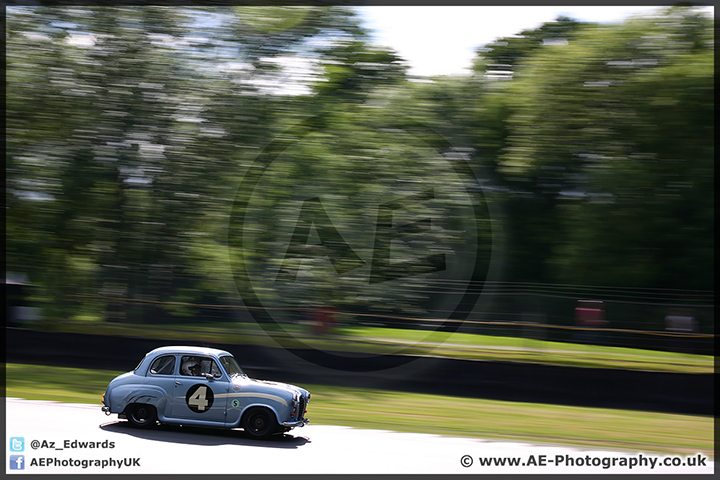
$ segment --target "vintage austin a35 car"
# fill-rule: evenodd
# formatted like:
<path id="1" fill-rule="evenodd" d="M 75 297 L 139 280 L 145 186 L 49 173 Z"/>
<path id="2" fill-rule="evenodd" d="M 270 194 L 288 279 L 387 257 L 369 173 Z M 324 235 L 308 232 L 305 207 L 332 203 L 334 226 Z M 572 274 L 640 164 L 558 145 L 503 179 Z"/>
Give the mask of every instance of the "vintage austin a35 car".
<path id="1" fill-rule="evenodd" d="M 226 428 L 243 428 L 248 435 L 255 438 L 268 438 L 274 434 L 288 431 L 295 427 L 302 427 L 309 421 L 305 416 L 310 394 L 307 390 L 288 384 L 252 379 L 247 376 L 229 352 L 211 348 L 184 346 L 168 346 L 153 350 L 147 354 L 136 368 L 113 379 L 108 386 L 102 400 L 102 411 L 109 415 L 115 413 L 137 427 L 148 427 L 159 423 Z"/>

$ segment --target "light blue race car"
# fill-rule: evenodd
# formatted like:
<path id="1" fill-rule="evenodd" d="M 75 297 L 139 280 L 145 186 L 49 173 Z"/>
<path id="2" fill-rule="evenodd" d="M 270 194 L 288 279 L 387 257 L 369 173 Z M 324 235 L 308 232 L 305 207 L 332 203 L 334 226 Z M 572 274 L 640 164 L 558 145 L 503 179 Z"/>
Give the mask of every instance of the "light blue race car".
<path id="1" fill-rule="evenodd" d="M 243 428 L 250 437 L 263 439 L 303 426 L 309 422 L 305 416 L 311 393 L 295 385 L 251 379 L 244 373 L 232 355 L 226 351 L 210 348 L 187 346 L 168 346 L 153 350 L 147 354 L 136 368 L 113 379 L 108 386 L 102 400 L 102 411 L 108 415 L 116 413 L 134 426 L 144 428 L 160 423 L 223 428 Z"/>

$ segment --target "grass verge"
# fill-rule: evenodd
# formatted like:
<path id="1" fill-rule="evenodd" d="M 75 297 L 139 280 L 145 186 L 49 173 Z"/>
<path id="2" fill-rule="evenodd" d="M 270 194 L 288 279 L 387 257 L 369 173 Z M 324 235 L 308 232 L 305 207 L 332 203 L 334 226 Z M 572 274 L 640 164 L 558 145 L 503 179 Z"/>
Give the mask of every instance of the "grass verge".
<path id="1" fill-rule="evenodd" d="M 499 401 L 432 395 L 302 384 L 313 393 L 308 415 L 312 423 L 479 438 L 494 441 L 526 442 L 540 444 L 558 444 L 636 452 L 686 455 L 697 453 L 713 456 L 714 420 L 712 416 L 666 414 L 662 413 Z M 109 381 L 121 372 L 32 365 L 7 364 L 6 369 L 6 395 L 10 397 L 80 403 L 100 404 L 100 399 Z"/>

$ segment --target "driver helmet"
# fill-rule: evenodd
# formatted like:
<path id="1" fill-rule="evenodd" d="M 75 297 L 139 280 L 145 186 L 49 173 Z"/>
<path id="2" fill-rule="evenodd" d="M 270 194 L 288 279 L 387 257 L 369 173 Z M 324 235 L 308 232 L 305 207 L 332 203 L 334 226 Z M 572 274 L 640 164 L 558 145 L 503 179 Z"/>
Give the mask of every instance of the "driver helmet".
<path id="1" fill-rule="evenodd" d="M 182 363 L 181 369 L 181 373 L 192 376 L 196 375 L 199 370 L 199 363 L 194 359 L 189 359 Z"/>

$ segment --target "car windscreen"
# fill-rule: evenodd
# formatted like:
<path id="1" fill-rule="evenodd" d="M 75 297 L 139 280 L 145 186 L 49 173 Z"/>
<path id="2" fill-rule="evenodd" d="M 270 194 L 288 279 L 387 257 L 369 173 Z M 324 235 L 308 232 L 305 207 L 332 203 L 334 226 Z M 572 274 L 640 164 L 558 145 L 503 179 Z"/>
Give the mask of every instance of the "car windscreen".
<path id="1" fill-rule="evenodd" d="M 225 369 L 228 375 L 232 378 L 236 376 L 243 376 L 244 373 L 236 361 L 232 356 L 227 355 L 220 357 L 220 361 Z"/>

